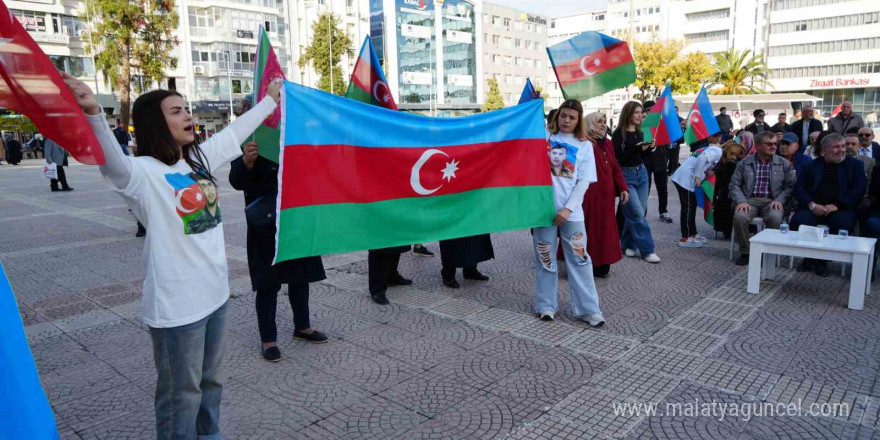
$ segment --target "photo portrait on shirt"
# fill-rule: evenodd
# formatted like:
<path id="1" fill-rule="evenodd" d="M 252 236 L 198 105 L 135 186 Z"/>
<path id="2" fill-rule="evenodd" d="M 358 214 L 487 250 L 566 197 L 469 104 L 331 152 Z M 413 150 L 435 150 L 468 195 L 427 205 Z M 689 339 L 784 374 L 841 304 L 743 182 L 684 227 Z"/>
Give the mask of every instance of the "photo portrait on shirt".
<path id="1" fill-rule="evenodd" d="M 550 141 L 549 151 L 550 165 L 552 175 L 559 177 L 573 178 L 574 173 L 577 149 L 566 144 Z"/>

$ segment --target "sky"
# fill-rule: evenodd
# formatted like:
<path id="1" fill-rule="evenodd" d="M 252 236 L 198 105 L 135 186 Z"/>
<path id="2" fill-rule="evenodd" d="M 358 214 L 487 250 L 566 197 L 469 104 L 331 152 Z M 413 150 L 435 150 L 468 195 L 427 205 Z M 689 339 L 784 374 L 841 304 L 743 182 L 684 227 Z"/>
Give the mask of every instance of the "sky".
<path id="1" fill-rule="evenodd" d="M 487 0 L 487 2 L 535 14 L 551 17 L 551 18 L 575 14 L 581 12 L 606 8 L 607 0 Z"/>

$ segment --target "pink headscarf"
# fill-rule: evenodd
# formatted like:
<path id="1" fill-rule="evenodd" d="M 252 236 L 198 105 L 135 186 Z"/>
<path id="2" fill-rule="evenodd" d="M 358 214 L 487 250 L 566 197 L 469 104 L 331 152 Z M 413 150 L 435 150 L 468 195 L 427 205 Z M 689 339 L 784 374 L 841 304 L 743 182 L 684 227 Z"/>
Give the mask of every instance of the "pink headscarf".
<path id="1" fill-rule="evenodd" d="M 737 135 L 734 140 L 739 143 L 743 146 L 745 150 L 747 155 L 756 154 L 756 149 L 754 141 L 754 136 L 751 132 L 743 131 Z"/>

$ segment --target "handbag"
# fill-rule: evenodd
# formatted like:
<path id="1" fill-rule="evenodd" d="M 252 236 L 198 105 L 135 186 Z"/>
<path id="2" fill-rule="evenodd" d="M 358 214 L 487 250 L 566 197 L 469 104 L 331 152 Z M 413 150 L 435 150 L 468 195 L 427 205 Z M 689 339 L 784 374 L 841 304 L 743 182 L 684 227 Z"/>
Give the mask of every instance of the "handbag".
<path id="1" fill-rule="evenodd" d="M 43 173 L 44 178 L 49 179 L 57 179 L 58 177 L 57 168 L 57 164 L 45 162 L 44 164 Z"/>
<path id="2" fill-rule="evenodd" d="M 258 231 L 264 231 L 275 227 L 276 215 L 276 207 L 277 191 L 273 191 L 258 198 L 245 207 L 245 215 L 248 226 Z"/>

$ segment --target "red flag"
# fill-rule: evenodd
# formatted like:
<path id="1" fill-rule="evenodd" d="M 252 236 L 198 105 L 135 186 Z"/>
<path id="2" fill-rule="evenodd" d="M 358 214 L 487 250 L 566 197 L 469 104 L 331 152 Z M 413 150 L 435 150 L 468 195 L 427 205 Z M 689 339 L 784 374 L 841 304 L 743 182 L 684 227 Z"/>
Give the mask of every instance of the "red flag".
<path id="1" fill-rule="evenodd" d="M 842 103 L 835 107 L 834 109 L 831 113 L 831 117 L 835 117 L 837 114 L 841 112 L 842 107 Z"/>
<path id="2" fill-rule="evenodd" d="M 30 118 L 44 137 L 52 139 L 70 153 L 80 162 L 95 165 L 104 164 L 104 154 L 99 144 L 74 97 L 63 82 L 58 70 L 11 13 L 4 3 L 0 0 L 0 107 L 11 109 Z"/>

